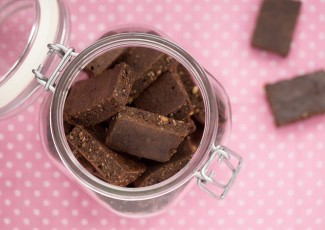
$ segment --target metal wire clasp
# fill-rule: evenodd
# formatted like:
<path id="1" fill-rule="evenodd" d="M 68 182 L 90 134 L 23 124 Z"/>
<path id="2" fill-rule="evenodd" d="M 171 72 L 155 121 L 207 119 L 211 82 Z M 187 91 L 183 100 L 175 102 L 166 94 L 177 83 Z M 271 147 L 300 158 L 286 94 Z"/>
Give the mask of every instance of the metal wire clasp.
<path id="1" fill-rule="evenodd" d="M 213 197 L 219 200 L 225 198 L 236 178 L 242 166 L 243 162 L 243 158 L 228 148 L 224 146 L 219 145 L 214 148 L 211 153 L 210 157 L 200 171 L 196 174 L 198 186 L 205 191 Z M 229 180 L 226 184 L 218 182 L 214 178 L 214 170 L 209 172 L 209 168 L 214 161 L 217 156 L 219 164 L 224 162 L 227 167 L 231 170 L 232 174 L 231 178 Z M 214 191 L 207 187 L 207 185 L 212 185 L 222 190 L 218 192 Z M 235 167 L 230 161 L 231 158 L 236 158 L 237 164 Z"/>
<path id="2" fill-rule="evenodd" d="M 60 44 L 48 44 L 48 55 L 56 54 L 60 56 L 61 60 L 57 67 L 54 70 L 50 77 L 47 77 L 41 73 L 43 69 L 44 65 L 42 63 L 37 69 L 37 70 L 33 69 L 32 71 L 34 74 L 37 81 L 42 85 L 43 85 L 46 91 L 51 90 L 53 93 L 55 89 L 55 83 L 57 79 L 61 72 L 67 64 L 71 59 L 73 57 L 75 57 L 79 54 L 75 52 L 73 48 L 68 48 Z"/>

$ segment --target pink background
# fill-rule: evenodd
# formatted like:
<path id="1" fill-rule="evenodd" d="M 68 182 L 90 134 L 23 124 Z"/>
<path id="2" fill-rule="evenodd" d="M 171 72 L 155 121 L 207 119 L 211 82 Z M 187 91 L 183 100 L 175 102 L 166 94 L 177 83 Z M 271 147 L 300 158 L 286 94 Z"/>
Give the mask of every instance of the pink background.
<path id="1" fill-rule="evenodd" d="M 186 0 L 145 1 L 127 0 L 123 1 L 111 0 L 65 0 L 71 12 L 72 25 L 71 44 L 78 51 L 82 50 L 104 32 L 119 24 L 134 23 L 149 24 L 165 32 L 175 41 L 187 50 L 223 84 L 230 97 L 233 114 L 233 130 L 228 146 L 242 155 L 245 160 L 244 166 L 228 197 L 222 201 L 215 201 L 196 186 L 171 209 L 158 217 L 137 220 L 118 217 L 97 204 L 74 182 L 57 169 L 44 152 L 40 140 L 38 118 L 40 101 L 36 102 L 18 115 L 8 120 L 0 122 L 0 229 L 146 229 L 150 230 L 169 229 L 245 229 L 249 230 L 258 229 L 270 230 L 275 229 L 325 229 L 325 130 L 325 115 L 319 116 L 281 128 L 276 128 L 263 89 L 263 84 L 324 68 L 325 58 L 325 0 L 304 0 L 295 33 L 290 54 L 286 59 L 250 48 L 251 36 L 260 0 L 208 0 L 204 1 Z"/>

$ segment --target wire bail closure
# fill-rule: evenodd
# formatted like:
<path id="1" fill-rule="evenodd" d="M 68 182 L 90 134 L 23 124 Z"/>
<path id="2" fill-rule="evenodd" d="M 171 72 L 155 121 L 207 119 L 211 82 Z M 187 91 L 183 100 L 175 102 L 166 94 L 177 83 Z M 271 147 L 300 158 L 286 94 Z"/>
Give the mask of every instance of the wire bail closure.
<path id="1" fill-rule="evenodd" d="M 242 157 L 228 148 L 222 145 L 218 145 L 213 149 L 209 159 L 208 160 L 199 172 L 197 172 L 195 176 L 197 177 L 197 182 L 200 188 L 206 192 L 214 198 L 220 200 L 225 198 L 236 178 L 242 166 L 243 162 Z M 232 174 L 231 178 L 229 180 L 226 184 L 218 182 L 214 178 L 214 170 L 209 172 L 209 168 L 214 161 L 217 156 L 219 164 L 225 163 L 226 166 L 231 170 Z M 223 190 L 221 193 L 217 193 L 206 186 L 210 184 Z M 235 167 L 230 161 L 231 158 L 235 158 L 237 160 L 237 164 Z"/>
<path id="2" fill-rule="evenodd" d="M 32 71 L 34 74 L 36 79 L 40 84 L 44 86 L 45 90 L 46 91 L 50 90 L 54 93 L 55 89 L 56 84 L 55 83 L 61 72 L 65 67 L 72 57 L 75 57 L 79 54 L 75 52 L 73 48 L 68 48 L 60 44 L 48 44 L 48 46 L 47 46 L 49 50 L 47 54 L 49 55 L 56 54 L 60 56 L 61 60 L 60 62 L 53 72 L 50 77 L 46 77 L 46 76 L 42 74 L 42 72 L 44 65 L 42 64 L 38 66 L 37 70 L 33 69 Z"/>

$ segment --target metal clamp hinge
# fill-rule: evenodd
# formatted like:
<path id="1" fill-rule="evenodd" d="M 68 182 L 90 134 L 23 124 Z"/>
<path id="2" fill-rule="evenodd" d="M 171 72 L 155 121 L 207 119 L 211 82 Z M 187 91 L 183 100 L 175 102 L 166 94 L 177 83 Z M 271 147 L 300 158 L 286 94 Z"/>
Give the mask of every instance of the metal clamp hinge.
<path id="1" fill-rule="evenodd" d="M 199 172 L 195 173 L 199 187 L 205 191 L 213 197 L 220 200 L 225 198 L 236 178 L 242 166 L 243 162 L 242 157 L 237 154 L 224 146 L 220 146 L 215 147 L 212 152 L 209 159 Z M 217 156 L 219 164 L 224 162 L 226 166 L 230 169 L 232 174 L 231 177 L 227 183 L 220 183 L 214 179 L 214 170 L 209 172 L 209 168 L 214 161 Z M 221 192 L 217 193 L 206 186 L 208 185 L 212 185 L 221 189 Z M 235 167 L 230 161 L 231 158 L 236 158 L 237 164 Z"/>
<path id="2" fill-rule="evenodd" d="M 65 67 L 72 57 L 75 57 L 79 54 L 75 52 L 73 48 L 68 48 L 60 44 L 49 44 L 48 46 L 49 52 L 48 50 L 48 55 L 56 54 L 60 56 L 61 60 L 57 67 L 54 70 L 50 77 L 47 77 L 42 74 L 42 72 L 44 65 L 40 64 L 36 71 L 34 68 L 32 71 L 34 74 L 37 81 L 42 85 L 43 85 L 46 91 L 50 90 L 54 92 L 56 84 L 55 83 L 61 72 Z"/>

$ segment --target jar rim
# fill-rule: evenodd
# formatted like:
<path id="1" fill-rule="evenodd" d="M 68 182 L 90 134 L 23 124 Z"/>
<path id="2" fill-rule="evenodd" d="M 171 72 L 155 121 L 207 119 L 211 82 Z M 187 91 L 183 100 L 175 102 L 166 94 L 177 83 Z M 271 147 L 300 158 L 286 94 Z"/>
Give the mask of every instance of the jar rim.
<path id="1" fill-rule="evenodd" d="M 200 169 L 207 159 L 211 149 L 214 145 L 214 141 L 216 137 L 218 124 L 218 109 L 214 95 L 212 86 L 209 81 L 205 71 L 192 56 L 179 46 L 173 42 L 159 36 L 145 33 L 134 32 L 117 34 L 106 37 L 96 42 L 84 50 L 74 59 L 71 62 L 64 71 L 55 89 L 50 110 L 50 125 L 53 141 L 61 159 L 70 172 L 82 183 L 87 187 L 100 194 L 109 197 L 122 200 L 142 200 L 151 199 L 173 191 L 189 181 Z M 205 125 L 203 135 L 199 146 L 190 162 L 180 171 L 172 177 L 160 183 L 150 186 L 138 188 L 125 188 L 112 185 L 97 178 L 84 169 L 73 155 L 65 138 L 63 124 L 63 113 L 64 103 L 68 93 L 69 89 L 81 70 L 93 59 L 103 53 L 113 49 L 131 46 L 141 46 L 158 50 L 169 55 L 174 58 L 184 66 L 193 77 L 198 86 L 201 91 L 205 108 Z"/>

